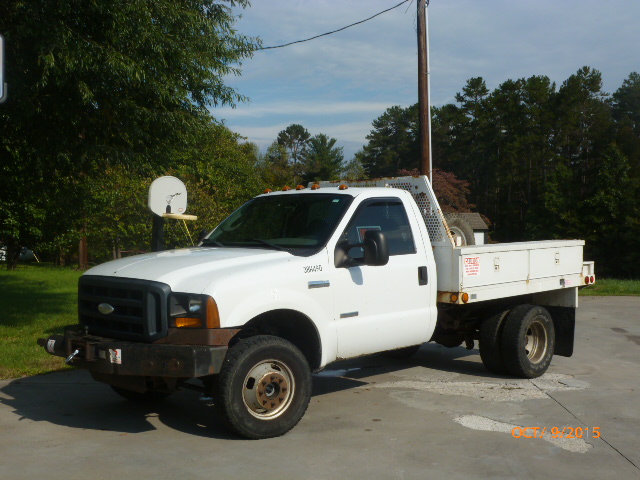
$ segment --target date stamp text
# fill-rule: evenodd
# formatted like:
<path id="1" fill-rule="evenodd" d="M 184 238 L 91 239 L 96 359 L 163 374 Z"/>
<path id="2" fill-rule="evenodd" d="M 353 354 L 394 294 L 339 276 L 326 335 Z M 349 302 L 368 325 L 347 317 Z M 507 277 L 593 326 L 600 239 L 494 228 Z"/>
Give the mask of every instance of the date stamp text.
<path id="1" fill-rule="evenodd" d="M 553 427 L 549 428 L 545 427 L 515 427 L 510 431 L 513 438 L 543 438 L 546 436 L 557 439 L 575 439 L 592 438 L 596 439 L 601 437 L 600 427 L 570 427 Z"/>

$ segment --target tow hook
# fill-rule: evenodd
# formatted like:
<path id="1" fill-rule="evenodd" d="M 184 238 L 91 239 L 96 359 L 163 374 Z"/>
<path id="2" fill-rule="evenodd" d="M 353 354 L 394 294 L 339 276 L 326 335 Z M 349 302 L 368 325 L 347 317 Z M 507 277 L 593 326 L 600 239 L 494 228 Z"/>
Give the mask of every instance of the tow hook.
<path id="1" fill-rule="evenodd" d="M 73 353 L 66 358 L 66 364 L 70 364 L 74 358 L 75 357 L 80 353 L 80 349 L 76 349 Z"/>

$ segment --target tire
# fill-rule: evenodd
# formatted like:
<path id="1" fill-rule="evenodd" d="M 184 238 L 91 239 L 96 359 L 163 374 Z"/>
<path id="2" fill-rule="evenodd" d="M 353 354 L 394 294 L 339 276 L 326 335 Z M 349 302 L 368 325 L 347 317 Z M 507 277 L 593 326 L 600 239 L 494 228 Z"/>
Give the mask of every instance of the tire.
<path id="1" fill-rule="evenodd" d="M 555 346 L 555 331 L 551 316 L 544 307 L 529 305 L 519 305 L 512 310 L 506 318 L 501 341 L 500 340 L 502 359 L 506 368 L 512 375 L 524 378 L 536 378 L 545 373 L 551 363 Z"/>
<path id="2" fill-rule="evenodd" d="M 122 388 L 112 385 L 110 385 L 114 392 L 127 400 L 138 403 L 146 403 L 151 404 L 160 402 L 170 395 L 170 393 L 150 390 L 143 392 L 139 392 Z"/>
<path id="3" fill-rule="evenodd" d="M 308 406 L 311 395 L 311 371 L 304 355 L 291 343 L 278 337 L 261 335 L 241 340 L 228 351 L 218 379 L 219 397 L 219 407 L 225 423 L 234 431 L 242 436 L 253 439 L 269 438 L 283 435 L 293 428 L 302 418 Z"/>
<path id="4" fill-rule="evenodd" d="M 489 318 L 482 323 L 480 330 L 479 346 L 481 359 L 485 367 L 491 372 L 498 374 L 504 374 L 509 373 L 502 360 L 501 343 L 505 317 L 509 314 L 509 310 L 505 310 L 494 315 Z"/>
<path id="5" fill-rule="evenodd" d="M 462 218 L 458 217 L 448 217 L 447 220 L 447 224 L 450 232 L 454 237 L 458 235 L 461 239 L 461 246 L 471 245 L 475 245 L 475 237 L 472 228 L 467 221 Z"/>

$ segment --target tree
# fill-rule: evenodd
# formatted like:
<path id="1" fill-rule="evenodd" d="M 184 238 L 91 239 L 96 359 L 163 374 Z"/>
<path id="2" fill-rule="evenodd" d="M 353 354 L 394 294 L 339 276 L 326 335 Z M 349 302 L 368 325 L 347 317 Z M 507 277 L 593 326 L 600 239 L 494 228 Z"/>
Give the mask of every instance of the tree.
<path id="1" fill-rule="evenodd" d="M 240 205 L 262 191 L 259 177 L 254 173 L 258 155 L 256 145 L 242 142 L 241 137 L 220 125 L 212 124 L 207 133 L 198 143 L 185 150 L 175 159 L 176 165 L 163 173 L 178 177 L 186 184 L 188 195 L 188 213 L 196 215 L 198 220 L 182 224 L 177 220 L 166 220 L 164 240 L 167 246 L 189 246 L 198 239 L 198 232 L 204 229 L 210 231 Z M 151 215 L 147 206 L 147 194 L 150 184 L 158 175 L 151 171 L 143 172 L 121 166 L 107 168 L 103 176 L 90 178 L 88 192 L 92 196 L 86 200 L 90 210 L 87 222 L 88 243 L 95 261 L 104 261 L 124 250 L 143 251 L 148 249 L 151 232 Z"/>
<path id="2" fill-rule="evenodd" d="M 640 176 L 640 75 L 636 72 L 632 72 L 622 85 L 612 96 L 612 101 L 613 115 L 616 120 L 616 143 L 624 155 L 628 158 L 633 176 Z"/>
<path id="3" fill-rule="evenodd" d="M 636 135 L 640 136 L 640 75 L 636 72 L 632 72 L 627 79 L 625 79 L 621 87 L 613 94 L 612 98 L 613 112 L 616 119 L 619 120 L 628 119 Z"/>
<path id="4" fill-rule="evenodd" d="M 432 186 L 440 207 L 443 213 L 470 213 L 475 206 L 469 203 L 467 197 L 470 192 L 468 188 L 469 184 L 468 182 L 457 178 L 453 173 L 443 171 L 439 169 L 433 169 L 432 174 Z M 398 176 L 416 176 L 420 174 L 418 169 L 407 170 L 402 168 L 398 173 Z"/>
<path id="5" fill-rule="evenodd" d="M 636 204 L 640 194 L 640 132 L 636 129 L 640 118 L 640 75 L 633 72 L 610 99 L 602 90 L 602 74 L 597 70 L 584 66 L 558 87 L 548 77 L 540 75 L 513 80 L 509 79 L 490 92 L 482 77 L 470 78 L 456 97 L 457 103 L 432 108 L 432 140 L 434 164 L 434 188 L 445 210 L 464 211 L 472 208 L 491 219 L 493 239 L 504 242 L 556 238 L 586 238 L 585 257 L 593 259 L 601 266 L 597 269 L 606 275 L 637 276 L 629 261 L 640 249 L 640 213 Z M 367 144 L 356 156 L 370 176 L 384 176 L 417 173 L 417 142 L 411 108 L 392 107 L 375 120 Z"/>
<path id="6" fill-rule="evenodd" d="M 299 163 L 304 157 L 306 148 L 311 134 L 301 125 L 297 124 L 293 124 L 288 126 L 285 130 L 280 131 L 277 138 L 277 144 L 284 147 L 288 150 L 290 158 L 293 164 Z"/>
<path id="7" fill-rule="evenodd" d="M 90 210 L 85 201 L 90 195 L 88 179 L 116 166 L 125 166 L 132 171 L 150 169 L 161 173 L 173 163 L 176 153 L 206 134 L 212 119 L 207 107 L 220 104 L 232 104 L 245 98 L 223 83 L 224 75 L 239 74 L 238 64 L 255 50 L 258 42 L 233 30 L 235 18 L 230 6 L 248 6 L 248 0 L 197 0 L 179 3 L 168 0 L 115 0 L 36 2 L 5 0 L 0 7 L 0 30 L 5 35 L 7 48 L 7 81 L 11 86 L 11 98 L 0 107 L 0 164 L 3 168 L 0 183 L 0 239 L 13 254 L 22 245 L 36 246 L 54 232 L 64 237 L 82 236 Z"/>
<path id="8" fill-rule="evenodd" d="M 367 175 L 371 178 L 389 176 L 394 176 L 398 170 L 415 168 L 419 167 L 418 127 L 417 104 L 407 108 L 396 106 L 390 107 L 379 117 L 373 121 L 373 129 L 367 137 L 368 143 L 362 150 L 356 153 L 356 158 L 362 165 Z"/>
<path id="9" fill-rule="evenodd" d="M 358 159 L 354 157 L 351 161 L 348 162 L 344 168 L 343 174 L 343 178 L 350 181 L 363 180 L 367 178 L 364 168 L 362 164 Z"/>
<path id="10" fill-rule="evenodd" d="M 265 154 L 260 159 L 258 163 L 258 170 L 261 178 L 265 186 L 272 189 L 279 188 L 292 184 L 297 185 L 297 180 L 293 166 L 290 162 L 289 151 L 275 140 L 268 148 Z"/>
<path id="11" fill-rule="evenodd" d="M 337 140 L 334 138 L 330 138 L 326 135 L 321 133 L 309 139 L 308 143 L 308 147 L 303 160 L 304 175 L 305 181 L 324 180 L 329 180 L 338 179 L 343 171 L 343 167 L 342 163 L 344 158 L 342 147 L 335 147 Z"/>

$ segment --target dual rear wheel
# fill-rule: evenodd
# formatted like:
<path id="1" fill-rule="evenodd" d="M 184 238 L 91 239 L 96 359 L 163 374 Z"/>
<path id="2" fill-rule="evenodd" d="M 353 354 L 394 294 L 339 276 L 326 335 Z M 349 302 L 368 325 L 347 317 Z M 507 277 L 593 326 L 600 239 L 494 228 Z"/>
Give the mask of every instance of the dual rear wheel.
<path id="1" fill-rule="evenodd" d="M 509 374 L 523 378 L 536 378 L 545 373 L 551 362 L 555 347 L 555 332 L 552 318 L 544 307 L 535 305 L 519 305 L 509 311 L 502 311 L 492 316 L 483 323 L 480 330 L 480 355 L 485 366 L 489 371 L 499 374 Z"/>

